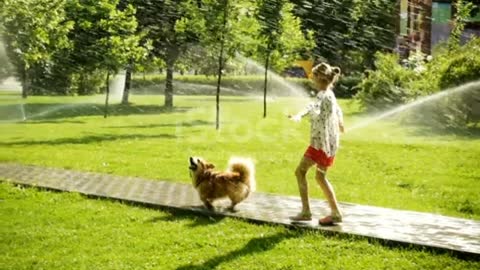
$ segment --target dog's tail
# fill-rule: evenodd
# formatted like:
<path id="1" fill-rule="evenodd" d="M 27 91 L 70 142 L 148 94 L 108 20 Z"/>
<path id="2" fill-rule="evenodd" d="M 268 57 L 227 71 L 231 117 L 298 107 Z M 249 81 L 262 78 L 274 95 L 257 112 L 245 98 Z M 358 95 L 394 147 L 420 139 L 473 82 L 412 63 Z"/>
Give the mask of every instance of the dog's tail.
<path id="1" fill-rule="evenodd" d="M 249 158 L 233 157 L 229 159 L 228 168 L 228 169 L 233 172 L 237 172 L 240 174 L 242 181 L 243 182 L 249 187 L 249 191 L 251 192 L 255 191 L 256 187 L 255 172 L 255 168 L 253 160 Z"/>

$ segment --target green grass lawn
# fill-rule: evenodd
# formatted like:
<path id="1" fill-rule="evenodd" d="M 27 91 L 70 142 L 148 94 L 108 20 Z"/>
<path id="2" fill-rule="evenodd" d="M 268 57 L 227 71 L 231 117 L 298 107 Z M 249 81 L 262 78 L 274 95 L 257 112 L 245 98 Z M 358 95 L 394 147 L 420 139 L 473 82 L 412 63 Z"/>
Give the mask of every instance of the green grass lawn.
<path id="1" fill-rule="evenodd" d="M 20 188 L 0 182 L 1 211 L 0 230 L 0 269 L 353 269 L 479 269 L 480 262 L 460 260 L 446 253 L 435 253 L 417 248 L 386 247 L 377 242 L 350 236 L 328 236 L 321 233 L 309 231 L 297 231 L 278 226 L 257 225 L 230 218 L 210 218 L 182 213 L 143 208 L 112 201 L 89 199 L 74 193 L 59 193 Z"/>
<path id="2" fill-rule="evenodd" d="M 175 109 L 171 111 L 162 108 L 163 96 L 131 96 L 132 106 L 112 105 L 108 119 L 103 118 L 103 97 L 31 97 L 24 101 L 10 95 L 0 95 L 0 161 L 47 166 L 189 183 L 188 157 L 192 155 L 202 156 L 223 168 L 231 155 L 252 157 L 256 160 L 257 191 L 298 196 L 298 191 L 293 172 L 308 143 L 309 122 L 293 123 L 285 117 L 301 108 L 307 100 L 288 98 L 273 99 L 268 104 L 268 117 L 263 119 L 263 100 L 246 97 L 221 98 L 221 130 L 215 130 L 215 98 L 202 96 L 175 97 Z M 191 264 L 200 268 L 289 269 L 335 268 L 344 269 L 375 268 L 409 269 L 430 268 L 472 269 L 472 265 L 445 255 L 438 255 L 413 249 L 390 248 L 360 239 L 336 236 L 326 237 L 319 233 L 293 232 L 280 227 L 253 225 L 233 219 L 211 220 L 207 218 L 133 207 L 113 202 L 90 200 L 74 194 L 63 194 L 20 189 L 2 183 L 2 256 L 0 268 L 113 268 L 152 268 L 163 265 L 171 269 Z M 433 213 L 480 220 L 480 138 L 474 135 L 440 134 L 416 127 L 400 125 L 388 119 L 345 133 L 342 138 L 341 148 L 329 176 L 340 201 Z M 356 103 L 341 100 L 347 128 L 365 120 Z M 310 173 L 311 195 L 315 198 L 323 198 Z M 11 122 L 26 115 L 27 122 Z"/>

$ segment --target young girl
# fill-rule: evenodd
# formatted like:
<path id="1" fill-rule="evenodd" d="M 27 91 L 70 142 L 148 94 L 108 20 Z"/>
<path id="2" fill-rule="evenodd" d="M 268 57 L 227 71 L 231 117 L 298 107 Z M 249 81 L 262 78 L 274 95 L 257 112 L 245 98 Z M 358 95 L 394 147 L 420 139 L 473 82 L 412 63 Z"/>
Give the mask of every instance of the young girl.
<path id="1" fill-rule="evenodd" d="M 331 213 L 318 221 L 320 225 L 332 225 L 342 221 L 342 215 L 337 203 L 334 191 L 326 177 L 327 170 L 333 163 L 335 155 L 339 146 L 339 134 L 344 131 L 343 122 L 343 116 L 332 89 L 334 84 L 338 79 L 341 73 L 340 68 L 331 66 L 325 63 L 321 63 L 313 68 L 313 80 L 316 86 L 317 94 L 315 101 L 309 104 L 305 110 L 293 116 L 288 117 L 295 121 L 300 121 L 302 117 L 309 114 L 311 123 L 310 144 L 296 169 L 295 173 L 299 188 L 302 205 L 302 210 L 298 215 L 289 218 L 294 221 L 308 221 L 312 219 L 312 215 L 310 210 L 308 194 L 308 184 L 306 180 L 306 174 L 309 168 L 316 164 L 316 180 L 320 186 L 328 202 Z"/>

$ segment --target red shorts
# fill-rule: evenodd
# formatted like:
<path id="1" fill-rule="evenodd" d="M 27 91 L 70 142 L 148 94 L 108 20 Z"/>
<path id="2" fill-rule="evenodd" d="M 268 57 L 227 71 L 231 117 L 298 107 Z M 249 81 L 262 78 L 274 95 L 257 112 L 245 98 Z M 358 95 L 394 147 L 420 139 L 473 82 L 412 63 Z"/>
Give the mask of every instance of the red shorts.
<path id="1" fill-rule="evenodd" d="M 324 167 L 329 167 L 333 164 L 334 160 L 334 156 L 330 157 L 328 157 L 326 153 L 322 150 L 320 149 L 316 149 L 311 146 L 309 146 L 305 152 L 303 156 L 309 158 L 312 160 L 319 166 Z"/>

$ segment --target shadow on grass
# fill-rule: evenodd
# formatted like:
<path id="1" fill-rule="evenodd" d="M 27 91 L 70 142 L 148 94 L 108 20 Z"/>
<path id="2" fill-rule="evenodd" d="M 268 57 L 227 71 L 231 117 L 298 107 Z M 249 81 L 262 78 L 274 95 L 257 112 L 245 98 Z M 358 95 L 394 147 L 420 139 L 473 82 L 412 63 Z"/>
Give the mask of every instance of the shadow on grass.
<path id="1" fill-rule="evenodd" d="M 88 144 L 101 142 L 106 141 L 124 140 L 133 139 L 150 139 L 154 138 L 163 139 L 177 139 L 179 136 L 168 134 L 145 135 L 143 134 L 125 134 L 119 135 L 105 134 L 100 135 L 96 135 L 86 136 L 78 138 L 64 138 L 49 140 L 33 140 L 10 142 L 0 142 L 0 146 L 21 146 L 28 145 L 26 146 L 39 145 L 52 145 L 75 144 Z"/>
<path id="2" fill-rule="evenodd" d="M 147 221 L 151 223 L 160 222 L 171 222 L 186 221 L 190 221 L 187 227 L 193 227 L 213 225 L 223 220 L 227 216 L 217 215 L 195 215 L 190 212 L 175 211 L 177 212 L 165 212 L 168 214 L 167 216 L 155 217 Z"/>
<path id="3" fill-rule="evenodd" d="M 28 125 L 37 124 L 84 124 L 87 122 L 78 120 L 71 120 L 59 119 L 57 120 L 42 120 L 32 121 L 18 122 L 21 124 L 30 124 Z"/>
<path id="4" fill-rule="evenodd" d="M 40 121 L 87 116 L 104 116 L 105 112 L 104 106 L 102 104 L 94 103 L 36 103 L 32 104 L 8 104 L 0 105 L 0 120 L 22 121 L 25 117 L 28 120 Z M 179 107 L 169 108 L 164 106 L 150 105 L 132 105 L 113 104 L 108 106 L 108 116 L 137 115 L 149 115 L 173 113 L 180 113 L 187 112 L 191 107 Z M 60 120 L 58 123 L 62 123 Z"/>
<path id="5" fill-rule="evenodd" d="M 118 129 L 116 128 L 147 128 L 168 127 L 186 127 L 207 126 L 211 126 L 215 125 L 215 122 L 199 120 L 192 120 L 194 121 L 186 122 L 182 122 L 163 124 L 159 124 L 139 125 L 119 126 L 115 126 L 109 127 L 108 128 Z"/>
<path id="6" fill-rule="evenodd" d="M 223 255 L 215 256 L 200 264 L 189 264 L 178 267 L 177 269 L 214 269 L 222 263 L 231 261 L 243 256 L 267 251 L 275 248 L 275 246 L 285 240 L 304 237 L 308 233 L 313 233 L 338 240 L 350 242 L 355 241 L 368 241 L 368 243 L 386 247 L 396 252 L 412 251 L 423 252 L 427 252 L 436 255 L 442 255 L 453 256 L 459 259 L 477 262 L 480 258 L 480 254 L 455 250 L 447 250 L 443 248 L 434 246 L 421 246 L 412 243 L 384 238 L 375 238 L 368 236 L 354 235 L 336 231 L 318 230 L 312 227 L 301 227 L 294 225 L 280 225 L 287 229 L 270 236 L 253 238 L 243 247 L 229 252 Z M 121 202 L 132 207 L 156 209 L 160 210 L 169 216 L 155 217 L 145 221 L 151 223 L 163 221 L 170 222 L 181 220 L 191 221 L 190 227 L 198 226 L 213 225 L 221 221 L 226 217 L 218 213 L 210 211 L 195 211 L 192 214 L 192 209 L 183 209 L 155 204 L 94 195 L 82 194 L 86 198 L 114 202 Z M 19 183 L 15 185 L 33 188 L 44 191 L 65 192 L 60 190 L 52 188 Z M 254 224 L 265 224 L 272 227 L 272 222 L 267 222 L 255 220 L 246 220 Z M 244 218 L 228 217 L 240 220 L 245 220 Z"/>
<path id="7" fill-rule="evenodd" d="M 411 135 L 432 137 L 437 136 L 447 136 L 454 135 L 456 139 L 461 140 L 480 139 L 480 126 L 472 126 L 464 128 L 444 128 L 428 127 L 424 126 L 416 129 L 410 133 L 413 134 Z"/>
<path id="8" fill-rule="evenodd" d="M 263 101 L 263 97 L 259 96 L 241 96 L 243 97 L 235 96 L 222 96 L 220 102 L 229 102 L 234 103 L 258 101 Z M 192 101 L 210 102 L 214 102 L 216 98 L 216 96 L 212 96 L 208 97 L 204 96 L 201 96 L 197 97 L 193 97 L 188 99 Z"/>
<path id="9" fill-rule="evenodd" d="M 232 261 L 240 257 L 267 251 L 273 249 L 278 244 L 284 240 L 298 236 L 298 234 L 290 231 L 283 231 L 270 236 L 253 238 L 243 247 L 239 249 L 229 252 L 223 255 L 217 256 L 210 259 L 199 265 L 191 265 L 191 264 L 178 267 L 177 270 L 184 270 L 207 269 L 214 269 L 221 264 L 227 262 Z"/>

